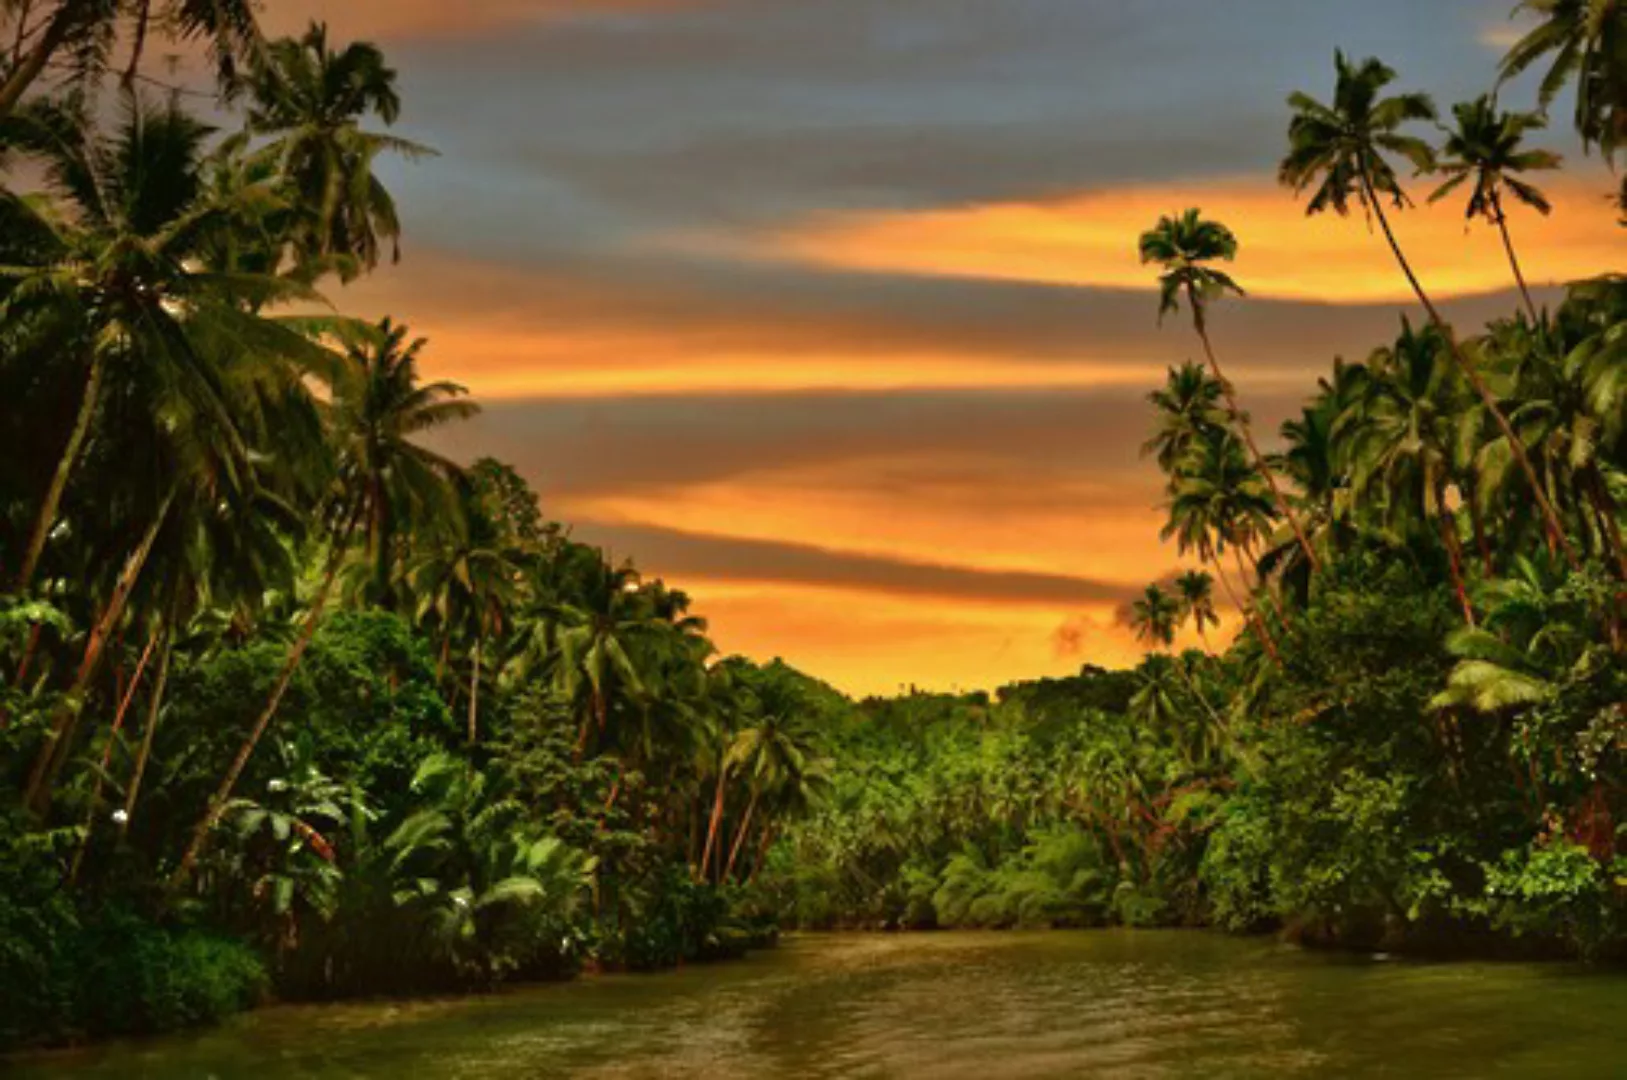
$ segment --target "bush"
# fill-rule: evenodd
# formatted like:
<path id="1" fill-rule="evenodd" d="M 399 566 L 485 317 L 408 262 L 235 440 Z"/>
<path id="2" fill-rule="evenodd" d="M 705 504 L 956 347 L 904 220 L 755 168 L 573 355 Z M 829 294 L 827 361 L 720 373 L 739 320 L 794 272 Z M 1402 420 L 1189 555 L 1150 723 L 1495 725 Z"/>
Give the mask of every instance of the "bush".
<path id="1" fill-rule="evenodd" d="M 268 977 L 257 955 L 244 943 L 194 930 L 169 931 L 155 927 L 127 912 L 111 912 L 87 924 L 63 958 L 73 969 L 76 985 L 74 1025 L 88 1035 L 159 1033 L 214 1022 L 254 1004 L 265 992 Z"/>

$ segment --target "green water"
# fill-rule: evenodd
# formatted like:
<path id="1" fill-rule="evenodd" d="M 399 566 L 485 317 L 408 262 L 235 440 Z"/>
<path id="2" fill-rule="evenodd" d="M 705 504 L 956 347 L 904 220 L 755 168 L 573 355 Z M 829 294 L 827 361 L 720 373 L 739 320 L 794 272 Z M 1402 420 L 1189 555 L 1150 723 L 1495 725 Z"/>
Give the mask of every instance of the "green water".
<path id="1" fill-rule="evenodd" d="M 744 961 L 659 975 L 604 977 L 459 1001 L 272 1008 L 197 1035 L 116 1046 L 29 1062 L 17 1071 L 23 1077 L 386 1077 L 398 1080 L 437 1077 L 921 1077 L 926 1078 L 1244 1076 L 1627 1076 L 1627 977 L 1554 966 L 1416 963 L 1304 953 L 1275 943 L 1198 933 L 1087 932 L 1038 934 L 937 934 L 806 937 Z"/>

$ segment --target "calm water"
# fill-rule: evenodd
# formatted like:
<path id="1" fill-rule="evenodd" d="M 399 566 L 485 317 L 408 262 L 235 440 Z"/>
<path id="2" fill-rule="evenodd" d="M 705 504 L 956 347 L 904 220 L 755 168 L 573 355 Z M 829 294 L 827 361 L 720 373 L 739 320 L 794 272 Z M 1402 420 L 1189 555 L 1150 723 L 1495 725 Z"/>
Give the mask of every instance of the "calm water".
<path id="1" fill-rule="evenodd" d="M 645 977 L 605 977 L 467 1001 L 270 1008 L 201 1034 L 34 1061 L 19 1071 L 22 1077 L 388 1077 L 397 1080 L 437 1077 L 922 1077 L 927 1078 L 1245 1076 L 1627 1076 L 1627 977 L 1556 967 L 1479 964 L 1430 965 L 1303 953 L 1274 943 L 1195 933 L 1045 933 L 806 937 L 742 962 Z"/>

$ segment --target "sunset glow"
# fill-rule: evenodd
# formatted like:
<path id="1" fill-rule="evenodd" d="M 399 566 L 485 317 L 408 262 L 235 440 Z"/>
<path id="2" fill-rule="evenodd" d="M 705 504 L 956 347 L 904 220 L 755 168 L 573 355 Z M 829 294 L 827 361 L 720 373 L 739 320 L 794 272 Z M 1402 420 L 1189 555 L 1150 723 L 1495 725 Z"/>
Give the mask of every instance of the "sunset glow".
<path id="1" fill-rule="evenodd" d="M 363 26 L 401 54 L 413 105 L 402 131 L 443 151 L 390 177 L 407 215 L 405 260 L 344 292 L 343 307 L 369 317 L 394 312 L 431 340 L 425 373 L 465 383 L 489 413 L 443 443 L 461 458 L 491 453 L 520 464 L 553 516 L 693 593 L 723 647 L 761 658 L 780 654 L 849 689 L 976 685 L 1130 659 L 1140 650 L 1113 612 L 1134 589 L 1182 564 L 1158 536 L 1162 497 L 1157 473 L 1136 454 L 1149 420 L 1141 397 L 1196 346 L 1181 319 L 1157 326 L 1152 272 L 1136 260 L 1136 237 L 1160 216 L 1195 204 L 1240 234 L 1235 274 L 1251 295 L 1216 314 L 1216 334 L 1246 405 L 1269 434 L 1335 353 L 1358 357 L 1393 333 L 1411 298 L 1381 238 L 1360 216 L 1305 218 L 1301 201 L 1274 181 L 1289 89 L 1320 91 L 1330 41 L 1382 52 L 1446 102 L 1483 90 L 1491 50 L 1508 36 L 1506 2 L 1459 0 L 1388 24 L 1354 8 L 1319 8 L 1259 36 L 1210 7 L 1171 24 L 1125 6 L 1075 5 L 1031 17 L 951 4 L 930 28 L 886 5 L 768 1 L 746 18 L 701 0 L 494 0 L 474 5 L 308 2 L 277 5 L 276 28 L 328 17 L 341 32 Z M 1555 134 L 1571 168 L 1548 184 L 1553 216 L 1515 209 L 1510 224 L 1528 275 L 1538 289 L 1619 263 L 1601 166 Z M 1495 230 L 1464 218 L 1457 200 L 1396 215 L 1397 231 L 1427 285 L 1469 323 L 1506 309 L 1512 278 Z M 1170 72 L 1209 71 L 1201 91 Z"/>

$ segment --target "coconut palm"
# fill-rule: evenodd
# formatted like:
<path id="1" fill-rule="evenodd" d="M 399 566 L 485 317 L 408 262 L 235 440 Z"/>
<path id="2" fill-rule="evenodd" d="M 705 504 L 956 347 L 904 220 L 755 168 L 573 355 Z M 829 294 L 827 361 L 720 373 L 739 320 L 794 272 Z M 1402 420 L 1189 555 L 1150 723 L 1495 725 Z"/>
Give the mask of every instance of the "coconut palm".
<path id="1" fill-rule="evenodd" d="M 1205 651 L 1212 652 L 1207 635 L 1208 627 L 1220 625 L 1220 619 L 1214 604 L 1214 577 L 1202 570 L 1189 570 L 1176 577 L 1174 585 L 1184 618 L 1191 621 L 1204 644 Z"/>
<path id="2" fill-rule="evenodd" d="M 419 384 L 416 363 L 422 339 L 403 349 L 407 330 L 386 320 L 374 329 L 348 325 L 331 328 L 347 347 L 345 362 L 335 368 L 328 434 L 336 457 L 337 484 L 329 504 L 331 529 L 325 568 L 266 704 L 252 726 L 195 831 L 175 874 L 178 883 L 186 879 L 230 800 L 236 784 L 273 719 L 293 677 L 320 624 L 357 527 L 366 520 L 381 592 L 388 599 L 394 562 L 393 530 L 430 514 L 455 514 L 449 480 L 459 472 L 452 462 L 412 442 L 412 437 L 454 420 L 474 415 L 479 407 L 462 399 L 463 389 L 451 383 Z"/>
<path id="3" fill-rule="evenodd" d="M 1269 533 L 1274 507 L 1257 472 L 1250 467 L 1233 437 L 1223 433 L 1195 444 L 1172 483 L 1168 503 L 1168 519 L 1161 532 L 1161 539 L 1175 538 L 1181 555 L 1193 551 L 1215 567 L 1218 577 L 1234 605 L 1250 620 L 1267 651 L 1276 657 L 1276 646 L 1265 624 L 1233 588 L 1220 558 L 1229 546 L 1245 583 L 1250 579 L 1240 560 L 1255 538 Z"/>
<path id="4" fill-rule="evenodd" d="M 1540 21 L 1511 47 L 1501 63 L 1501 79 L 1515 78 L 1550 53 L 1554 57 L 1540 84 L 1539 101 L 1545 110 L 1572 79 L 1576 80 L 1575 128 L 1587 149 L 1597 145 L 1608 159 L 1627 146 L 1627 5 L 1618 0 L 1522 0 L 1514 15 L 1531 14 Z M 1618 195 L 1623 211 L 1627 213 L 1627 180 Z"/>
<path id="5" fill-rule="evenodd" d="M 320 266 L 332 265 L 337 256 L 342 278 L 376 266 L 386 244 L 399 260 L 400 223 L 394 200 L 372 170 L 380 154 L 397 153 L 413 159 L 433 153 L 428 148 L 398 137 L 362 130 L 361 121 L 373 115 L 388 127 L 398 120 L 401 102 L 395 87 L 396 75 L 376 45 L 354 42 L 338 52 L 330 46 L 325 25 L 314 22 L 302 37 L 272 42 L 249 74 L 248 133 L 270 141 L 257 154 L 271 163 L 297 194 L 296 203 L 308 211 L 292 240 L 298 259 Z"/>
<path id="6" fill-rule="evenodd" d="M 0 304 L 0 317 L 13 329 L 17 361 L 72 366 L 85 379 L 76 413 L 34 518 L 12 587 L 22 592 L 33 579 L 73 475 L 93 435 L 97 416 L 111 393 L 140 389 L 153 416 L 178 407 L 196 424 L 209 426 L 218 450 L 236 459 L 228 466 L 239 474 L 248 472 L 248 455 L 227 402 L 231 392 L 224 382 L 228 358 L 262 361 L 286 371 L 317 372 L 329 359 L 296 325 L 251 311 L 268 302 L 311 298 L 309 291 L 267 275 L 214 273 L 198 259 L 201 250 L 267 195 L 265 191 L 238 191 L 221 200 L 207 195 L 202 184 L 202 148 L 212 129 L 174 108 L 156 109 L 131 101 L 113 132 L 101 131 L 83 104 L 34 106 L 13 121 L 16 148 L 41 166 L 49 188 L 47 199 L 7 199 L 17 226 L 27 229 L 31 259 L 0 271 L 9 286 Z"/>
<path id="7" fill-rule="evenodd" d="M 1544 128 L 1547 120 L 1539 113 L 1500 112 L 1492 94 L 1453 106 L 1455 124 L 1437 158 L 1437 169 L 1448 178 L 1429 198 L 1436 203 L 1472 180 L 1473 184 L 1465 210 L 1468 219 L 1483 218 L 1498 228 L 1513 272 L 1532 320 L 1540 319 L 1512 242 L 1504 202 L 1505 196 L 1544 215 L 1551 213 L 1551 204 L 1541 190 L 1519 177 L 1522 173 L 1558 169 L 1562 160 L 1557 153 L 1522 146 L 1526 133 Z"/>
<path id="8" fill-rule="evenodd" d="M 8 36 L 15 44 L 14 63 L 0 83 L 0 120 L 14 113 L 26 93 L 54 66 L 67 66 L 79 84 L 95 84 L 106 71 L 125 19 L 131 26 L 130 56 L 122 78 L 127 90 L 138 76 L 150 29 L 157 28 L 176 43 L 206 41 L 216 65 L 223 91 L 235 85 L 240 67 L 257 54 L 263 44 L 257 22 L 258 4 L 250 0 L 57 0 L 53 3 L 9 4 L 0 9 L 0 28 L 12 29 Z"/>
<path id="9" fill-rule="evenodd" d="M 175 526 L 174 512 L 207 499 L 219 505 L 249 500 L 278 462 L 263 451 L 269 430 L 285 441 L 282 460 L 297 454 L 301 427 L 280 428 L 290 408 L 315 410 L 304 378 L 324 370 L 331 356 L 309 340 L 302 326 L 253 310 L 263 302 L 309 296 L 307 291 L 266 275 L 214 274 L 198 256 L 210 237 L 233 226 L 242 206 L 205 195 L 201 182 L 202 147 L 210 129 L 171 107 L 159 111 L 129 99 L 122 122 L 111 133 L 100 130 L 82 105 L 35 105 L 12 120 L 18 146 L 42 167 L 49 195 L 11 204 L 30 231 L 30 262 L 3 270 L 11 285 L 0 306 L 0 318 L 16 331 L 17 358 L 84 374 L 75 417 L 33 519 L 14 583 L 19 592 L 30 587 L 53 534 L 95 554 L 86 577 L 107 587 L 74 678 L 72 694 L 86 690 L 163 534 Z M 31 771 L 25 798 L 39 807 L 67 757 L 78 718 L 65 711 Z M 79 530 L 56 529 L 74 477 L 83 468 L 124 479 L 99 499 L 83 501 Z"/>
<path id="10" fill-rule="evenodd" d="M 1218 405 L 1223 393 L 1221 384 L 1209 375 L 1202 365 L 1189 362 L 1169 369 L 1165 387 L 1148 393 L 1148 401 L 1155 407 L 1157 426 L 1154 435 L 1142 445 L 1142 454 L 1155 456 L 1159 467 L 1170 476 L 1196 441 L 1226 427 L 1226 417 Z"/>
<path id="11" fill-rule="evenodd" d="M 1352 64 L 1341 51 L 1336 54 L 1336 89 L 1331 106 L 1298 91 L 1288 98 L 1294 113 L 1288 129 L 1289 149 L 1279 168 L 1279 181 L 1301 194 L 1315 187 L 1306 208 L 1311 216 L 1331 209 L 1345 216 L 1353 202 L 1378 222 L 1395 259 L 1427 315 L 1448 342 L 1452 356 L 1513 449 L 1553 538 L 1575 566 L 1577 559 L 1560 520 L 1521 441 L 1484 379 L 1454 336 L 1404 254 L 1386 213 L 1386 200 L 1399 210 L 1411 204 L 1387 155 L 1401 156 L 1421 172 L 1434 167 L 1434 154 L 1427 143 L 1402 131 L 1408 124 L 1436 119 L 1436 109 L 1429 96 L 1415 92 L 1382 97 L 1397 73 L 1374 57 Z"/>
<path id="12" fill-rule="evenodd" d="M 1189 209 L 1177 217 L 1163 216 L 1155 227 L 1141 235 L 1139 248 L 1142 264 L 1157 262 L 1164 270 L 1160 278 L 1160 317 L 1177 311 L 1184 298 L 1211 369 L 1255 465 L 1267 483 L 1280 513 L 1289 523 L 1313 568 L 1317 560 L 1292 508 L 1254 442 L 1247 415 L 1238 407 L 1234 388 L 1222 371 L 1207 330 L 1207 306 L 1230 292 L 1242 297 L 1244 291 L 1229 275 L 1208 265 L 1218 260 L 1228 262 L 1235 259 L 1239 245 L 1233 233 L 1223 224 L 1203 219 L 1199 210 Z"/>
<path id="13" fill-rule="evenodd" d="M 1151 584 L 1146 587 L 1142 595 L 1132 602 L 1129 620 L 1130 627 L 1140 642 L 1159 648 L 1169 648 L 1173 643 L 1182 613 L 1180 601 L 1158 584 Z"/>
<path id="14" fill-rule="evenodd" d="M 365 514 L 367 544 L 373 560 L 373 600 L 388 608 L 393 602 L 401 536 L 426 523 L 456 521 L 457 511 L 455 483 L 462 471 L 454 462 L 415 441 L 429 431 L 478 414 L 479 406 L 467 400 L 465 387 L 446 381 L 420 382 L 419 361 L 427 342 L 422 338 L 408 341 L 408 329 L 386 318 L 375 327 L 345 333 L 346 357 L 336 380 L 331 424 L 339 460 L 339 477 L 347 498 Z"/>
<path id="15" fill-rule="evenodd" d="M 1367 395 L 1339 417 L 1334 426 L 1350 461 L 1352 494 L 1359 505 L 1375 509 L 1374 517 L 1402 530 L 1415 521 L 1435 530 L 1447 551 L 1450 576 L 1466 623 L 1474 626 L 1475 616 L 1469 599 L 1452 493 L 1462 502 L 1462 490 L 1457 481 L 1458 447 L 1466 441 L 1473 443 L 1477 418 L 1454 368 L 1446 362 L 1447 343 L 1433 327 L 1416 332 L 1404 319 L 1402 333 L 1392 347 L 1379 351 L 1368 363 Z"/>

